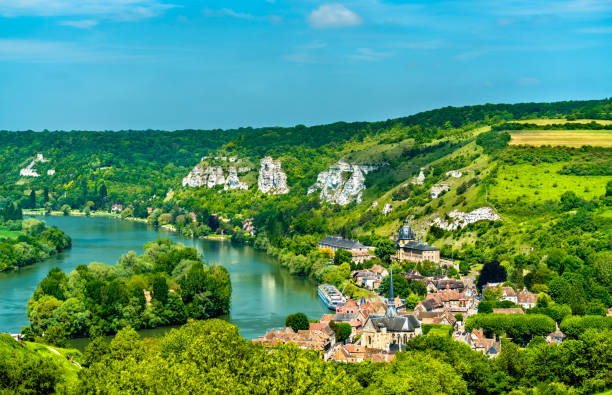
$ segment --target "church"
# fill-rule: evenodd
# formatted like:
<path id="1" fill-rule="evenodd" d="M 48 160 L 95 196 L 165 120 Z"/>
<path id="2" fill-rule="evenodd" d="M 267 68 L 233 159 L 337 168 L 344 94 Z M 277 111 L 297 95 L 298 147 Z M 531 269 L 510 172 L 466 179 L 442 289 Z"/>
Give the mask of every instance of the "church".
<path id="1" fill-rule="evenodd" d="M 428 261 L 436 263 L 440 263 L 440 251 L 437 247 L 431 246 L 423 242 L 419 238 L 417 242 L 414 233 L 407 220 L 395 238 L 396 246 L 396 254 L 395 259 L 399 261 L 408 261 L 417 262 Z"/>
<path id="2" fill-rule="evenodd" d="M 412 338 L 422 333 L 420 323 L 414 315 L 409 315 L 403 316 L 399 315 L 395 306 L 393 287 L 393 280 L 391 271 L 389 290 L 387 309 L 383 316 L 375 315 L 370 315 L 366 321 L 363 327 L 360 345 L 367 348 L 396 352 L 405 348 L 405 344 Z"/>

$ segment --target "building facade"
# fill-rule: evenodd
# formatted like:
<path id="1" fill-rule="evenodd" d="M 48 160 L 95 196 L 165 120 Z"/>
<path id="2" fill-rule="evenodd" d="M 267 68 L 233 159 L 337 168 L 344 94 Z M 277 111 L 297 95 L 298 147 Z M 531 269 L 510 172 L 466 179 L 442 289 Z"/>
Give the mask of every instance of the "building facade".
<path id="1" fill-rule="evenodd" d="M 395 240 L 396 244 L 396 260 L 401 261 L 410 261 L 415 262 L 430 261 L 436 263 L 440 263 L 440 251 L 437 247 L 431 246 L 421 241 L 420 239 L 416 240 L 414 233 L 408 222 L 405 222 L 397 235 Z"/>

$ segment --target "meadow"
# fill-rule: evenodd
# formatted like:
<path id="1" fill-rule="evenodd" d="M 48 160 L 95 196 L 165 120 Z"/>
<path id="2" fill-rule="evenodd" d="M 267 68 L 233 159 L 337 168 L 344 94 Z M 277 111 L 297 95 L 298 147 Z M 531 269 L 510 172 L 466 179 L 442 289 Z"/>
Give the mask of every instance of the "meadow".
<path id="1" fill-rule="evenodd" d="M 8 229 L 8 228 L 0 226 L 0 239 L 16 239 L 20 236 L 24 234 L 23 232 L 19 231 L 13 231 Z"/>
<path id="2" fill-rule="evenodd" d="M 523 202 L 541 203 L 548 200 L 558 200 L 565 191 L 572 191 L 582 198 L 588 200 L 605 194 L 606 183 L 612 178 L 608 176 L 578 176 L 557 174 L 566 163 L 560 162 L 558 163 L 541 163 L 536 165 L 528 164 L 507 165 L 500 167 L 495 185 L 490 186 L 488 192 L 490 199 L 497 199 L 498 201 L 519 199 Z"/>
<path id="3" fill-rule="evenodd" d="M 612 147 L 612 131 L 605 130 L 526 130 L 524 131 L 516 131 L 511 133 L 511 138 L 510 145 L 528 145 L 541 146 L 545 145 L 556 146 L 579 147 L 586 145 L 605 147 Z"/>

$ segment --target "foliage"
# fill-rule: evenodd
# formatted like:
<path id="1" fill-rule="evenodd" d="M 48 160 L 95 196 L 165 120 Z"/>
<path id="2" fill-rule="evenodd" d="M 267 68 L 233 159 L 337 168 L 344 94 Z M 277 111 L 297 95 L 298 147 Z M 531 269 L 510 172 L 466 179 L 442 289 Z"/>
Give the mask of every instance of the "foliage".
<path id="1" fill-rule="evenodd" d="M 483 329 L 486 334 L 493 334 L 500 335 L 505 334 L 515 342 L 522 344 L 527 344 L 533 336 L 544 336 L 554 331 L 556 327 L 554 320 L 547 316 L 535 314 L 479 314 L 468 316 L 465 323 L 465 328 L 469 333 L 473 329 Z"/>
<path id="2" fill-rule="evenodd" d="M 334 331 L 337 342 L 343 342 L 350 337 L 352 330 L 350 324 L 343 322 L 339 322 L 337 323 L 332 320 L 329 324 L 330 328 Z"/>
<path id="3" fill-rule="evenodd" d="M 60 230 L 54 227 L 49 227 L 42 221 L 30 218 L 24 220 L 14 219 L 15 220 L 0 221 L 0 235 L 3 229 L 13 230 L 17 236 L 14 238 L 0 238 L 0 271 L 26 266 L 40 262 L 54 255 L 71 247 L 72 242 L 70 237 Z"/>
<path id="4" fill-rule="evenodd" d="M 231 291 L 229 275 L 226 269 L 215 265 L 208 267 L 198 259 L 196 250 L 180 244 L 173 244 L 169 239 L 159 239 L 145 245 L 144 255 L 138 256 L 132 252 L 121 257 L 116 265 L 111 267 L 101 263 L 92 263 L 88 266 L 80 264 L 69 276 L 55 267 L 39 284 L 28 304 L 28 315 L 32 329 L 37 333 L 63 330 L 68 337 L 86 336 L 92 327 L 100 328 L 103 333 L 111 333 L 129 325 L 138 329 L 185 323 L 188 318 L 206 318 L 227 314 L 229 310 Z M 171 290 L 167 285 L 170 280 L 173 285 Z"/>
<path id="5" fill-rule="evenodd" d="M 309 321 L 307 316 L 303 313 L 296 313 L 290 315 L 286 317 L 285 324 L 286 327 L 291 327 L 296 333 L 300 330 L 309 330 Z"/>

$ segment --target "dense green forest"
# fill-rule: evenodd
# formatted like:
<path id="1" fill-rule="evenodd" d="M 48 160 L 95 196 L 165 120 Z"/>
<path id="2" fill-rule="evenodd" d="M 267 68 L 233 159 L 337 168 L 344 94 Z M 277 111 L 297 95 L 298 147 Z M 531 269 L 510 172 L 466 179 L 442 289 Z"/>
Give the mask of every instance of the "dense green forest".
<path id="1" fill-rule="evenodd" d="M 30 218 L 24 220 L 20 209 L 9 200 L 0 201 L 0 271 L 12 269 L 40 262 L 55 254 L 71 247 L 71 238 L 62 231 L 54 227 L 49 227 L 42 221 Z"/>
<path id="2" fill-rule="evenodd" d="M 500 356 L 490 359 L 466 345 L 449 338 L 430 334 L 416 337 L 407 343 L 406 351 L 400 352 L 391 364 L 365 362 L 350 364 L 324 362 L 315 351 L 303 351 L 292 344 L 275 346 L 271 352 L 242 338 L 235 326 L 220 320 L 195 321 L 173 330 L 160 339 L 141 339 L 133 328 L 123 328 L 109 343 L 98 333 L 94 333 L 82 357 L 76 355 L 83 365 L 76 381 L 71 370 L 57 358 L 38 356 L 32 351 L 34 343 L 20 343 L 0 337 L 0 355 L 4 356 L 0 371 L 0 386 L 9 392 L 66 393 L 117 393 L 121 392 L 164 393 L 213 393 L 231 391 L 235 393 L 290 393 L 313 394 L 328 393 L 401 394 L 501 394 L 559 394 L 596 393 L 611 387 L 610 365 L 612 360 L 612 330 L 585 323 L 579 335 L 558 345 L 548 345 L 541 336 L 535 337 L 524 350 L 511 342 L 504 341 Z"/>
<path id="3" fill-rule="evenodd" d="M 50 336 L 59 338 L 88 336 L 92 331 L 102 333 L 113 333 L 127 326 L 138 329 L 183 324 L 190 318 L 203 319 L 228 314 L 230 305 L 231 285 L 228 270 L 218 265 L 207 266 L 199 258 L 196 249 L 173 243 L 166 238 L 145 244 L 143 254 L 138 256 L 133 251 L 121 257 L 116 265 L 110 266 L 95 262 L 88 265 L 80 265 L 68 275 L 57 268 L 51 270 L 46 278 L 41 281 L 29 302 L 27 311 L 31 326 L 21 331 L 29 336 L 43 335 L 46 340 Z"/>

